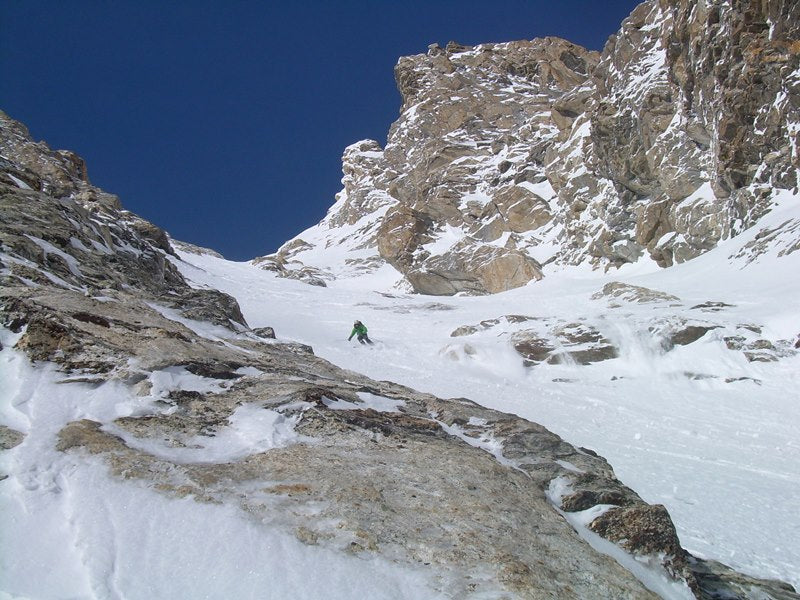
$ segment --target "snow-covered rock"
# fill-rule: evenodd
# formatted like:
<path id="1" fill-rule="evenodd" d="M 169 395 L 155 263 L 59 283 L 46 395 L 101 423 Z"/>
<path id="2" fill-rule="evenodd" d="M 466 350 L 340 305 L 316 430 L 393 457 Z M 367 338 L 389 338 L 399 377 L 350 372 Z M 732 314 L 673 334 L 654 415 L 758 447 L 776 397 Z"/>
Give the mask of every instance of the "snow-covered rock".
<path id="1" fill-rule="evenodd" d="M 343 158 L 344 188 L 325 220 L 297 237 L 310 245 L 293 255 L 300 263 L 314 265 L 314 256 L 334 247 L 345 251 L 330 257 L 328 264 L 358 264 L 368 271 L 388 262 L 415 292 L 438 295 L 496 293 L 542 278 L 547 266 L 588 264 L 595 268 L 616 268 L 648 256 L 664 267 L 690 260 L 747 228 L 770 209 L 777 190 L 796 190 L 800 165 L 800 52 L 796 46 L 800 20 L 796 3 L 671 2 L 647 0 L 627 18 L 599 55 L 556 37 L 470 47 L 453 44 L 399 60 L 394 71 L 403 102 L 399 119 L 391 126 L 385 148 L 370 140 L 348 147 Z"/>

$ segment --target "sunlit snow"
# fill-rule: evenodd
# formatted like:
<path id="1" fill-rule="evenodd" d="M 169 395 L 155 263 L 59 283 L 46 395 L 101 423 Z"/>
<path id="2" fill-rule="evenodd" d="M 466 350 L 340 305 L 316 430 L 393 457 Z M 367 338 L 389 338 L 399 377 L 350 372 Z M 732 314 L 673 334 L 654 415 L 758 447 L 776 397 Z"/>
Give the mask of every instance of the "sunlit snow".
<path id="1" fill-rule="evenodd" d="M 698 556 L 717 559 L 752 575 L 780 578 L 800 586 L 800 516 L 800 447 L 796 435 L 800 422 L 800 360 L 796 355 L 776 362 L 753 362 L 726 347 L 722 334 L 744 324 L 759 325 L 763 338 L 794 340 L 800 332 L 800 252 L 780 256 L 777 249 L 751 264 L 731 258 L 763 230 L 800 216 L 795 197 L 788 196 L 756 227 L 695 260 L 663 271 L 647 260 L 606 274 L 582 268 L 546 271 L 545 280 L 495 296 L 433 298 L 404 294 L 392 288 L 400 276 L 387 267 L 372 275 L 332 281 L 326 289 L 282 279 L 243 263 L 235 263 L 208 256 L 182 254 L 181 271 L 196 283 L 217 287 L 237 297 L 250 326 L 273 326 L 279 338 L 310 344 L 316 353 L 340 366 L 446 397 L 463 397 L 543 424 L 575 445 L 592 448 L 609 460 L 619 478 L 650 502 L 666 505 L 675 522 L 683 545 Z M 525 368 L 510 343 L 509 334 L 520 327 L 537 325 L 505 323 L 466 337 L 450 337 L 458 327 L 512 314 L 592 324 L 620 348 L 620 357 L 590 365 L 560 364 Z M 694 343 L 665 351 L 647 326 L 674 318 L 711 320 L 723 329 L 713 330 Z M 614 309 L 608 299 L 591 299 L 609 281 L 619 281 L 668 293 L 679 298 L 678 304 L 621 302 Z M 354 318 L 364 321 L 377 343 L 369 348 L 346 340 Z M 710 300 L 731 305 L 711 316 L 692 308 Z"/>

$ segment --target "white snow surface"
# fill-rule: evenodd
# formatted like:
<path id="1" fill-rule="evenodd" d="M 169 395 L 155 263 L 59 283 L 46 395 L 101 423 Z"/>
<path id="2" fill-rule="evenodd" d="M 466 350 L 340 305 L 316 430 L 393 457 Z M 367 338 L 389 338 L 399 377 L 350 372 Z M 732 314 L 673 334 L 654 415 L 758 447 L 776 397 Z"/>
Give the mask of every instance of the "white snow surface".
<path id="1" fill-rule="evenodd" d="M 741 352 L 728 349 L 723 339 L 742 324 L 759 325 L 762 339 L 795 341 L 800 333 L 800 251 L 788 254 L 775 248 L 751 262 L 733 257 L 761 231 L 800 217 L 798 197 L 785 194 L 761 223 L 695 260 L 662 271 L 648 260 L 606 274 L 578 267 L 547 272 L 544 280 L 505 293 L 481 297 L 428 297 L 398 292 L 399 275 L 388 267 L 368 276 L 335 279 L 325 289 L 275 277 L 248 264 L 182 253 L 181 271 L 195 284 L 218 288 L 236 297 L 250 326 L 273 326 L 278 337 L 311 345 L 315 353 L 343 367 L 445 397 L 461 397 L 541 423 L 575 445 L 592 448 L 610 461 L 618 477 L 649 502 L 665 504 L 674 520 L 683 546 L 696 555 L 719 560 L 750 575 L 778 578 L 800 587 L 800 445 L 796 433 L 800 426 L 800 357 L 786 357 L 777 362 L 748 362 Z M 509 342 L 509 333 L 536 323 L 502 324 L 467 337 L 450 337 L 455 328 L 513 313 L 594 325 L 620 348 L 620 357 L 586 366 L 570 364 L 525 367 Z M 722 325 L 694 343 L 665 352 L 646 327 L 657 319 L 677 318 Z M 612 280 L 646 287 L 677 296 L 679 303 L 640 303 L 590 298 Z M 375 346 L 346 342 L 353 319 L 367 323 Z M 709 300 L 732 305 L 718 312 L 707 313 L 691 308 Z M 488 450 L 500 458 L 491 440 L 481 440 Z"/>
<path id="2" fill-rule="evenodd" d="M 217 288 L 236 297 L 250 326 L 273 326 L 279 339 L 311 344 L 315 353 L 342 367 L 446 397 L 461 397 L 541 423 L 575 445 L 593 449 L 610 461 L 618 477 L 649 502 L 666 504 L 684 546 L 698 556 L 717 559 L 748 574 L 782 579 L 800 587 L 800 358 L 791 355 L 776 362 L 748 362 L 741 352 L 728 349 L 723 338 L 742 324 L 758 326 L 764 339 L 794 341 L 800 333 L 800 252 L 788 253 L 778 244 L 757 258 L 739 251 L 762 231 L 800 218 L 798 197 L 785 195 L 759 225 L 693 261 L 661 271 L 648 260 L 608 274 L 577 268 L 546 271 L 544 280 L 494 296 L 434 298 L 398 292 L 399 275 L 387 265 L 367 275 L 334 278 L 325 289 L 280 277 L 247 263 L 234 263 L 209 254 L 180 253 L 179 268 L 194 286 Z M 55 451 L 56 436 L 66 423 L 83 418 L 99 421 L 108 429 L 116 417 L 159 411 L 159 398 L 173 389 L 193 389 L 210 393 L 222 391 L 228 382 L 196 376 L 177 366 L 150 374 L 151 394 L 141 398 L 121 383 L 56 383 L 65 377 L 46 365 L 33 367 L 13 346 L 18 336 L 0 328 L 0 423 L 27 434 L 22 444 L 0 454 L 0 534 L 0 598 L 326 598 L 447 598 L 428 569 L 400 565 L 372 555 L 352 556 L 304 545 L 275 526 L 235 508 L 167 497 L 139 482 L 114 479 L 100 460 Z M 461 337 L 450 337 L 454 329 L 505 315 L 527 315 L 595 326 L 620 349 L 620 357 L 586 366 L 567 364 L 525 367 L 508 340 L 515 330 L 537 327 L 540 321 L 508 322 Z M 249 404 L 238 409 L 214 441 L 196 439 L 179 449 L 137 439 L 145 451 L 181 462 L 224 461 L 298 441 L 292 421 L 280 413 Z M 647 325 L 677 318 L 721 325 L 692 344 L 664 352 Z M 613 280 L 677 295 L 679 302 L 640 303 L 592 296 Z M 455 427 L 449 432 L 470 441 L 512 468 L 497 439 L 471 438 Z M 354 318 L 365 322 L 376 344 L 370 347 L 347 341 Z M 186 321 L 200 335 L 227 343 L 236 336 L 216 326 Z M 398 401 L 363 393 L 357 406 L 393 411 Z M 691 307 L 710 300 L 732 305 L 709 314 Z M 637 576 L 661 587 L 650 564 Z M 573 515 L 573 526 L 581 533 L 590 515 Z M 678 598 L 683 590 L 666 585 L 659 594 Z M 324 264 L 324 248 L 307 251 Z M 179 320 L 177 312 L 156 306 L 166 316 Z M 555 502 L 562 481 L 549 490 Z M 338 399 L 330 408 L 353 408 Z M 606 543 L 603 551 L 616 556 L 613 545 Z"/>

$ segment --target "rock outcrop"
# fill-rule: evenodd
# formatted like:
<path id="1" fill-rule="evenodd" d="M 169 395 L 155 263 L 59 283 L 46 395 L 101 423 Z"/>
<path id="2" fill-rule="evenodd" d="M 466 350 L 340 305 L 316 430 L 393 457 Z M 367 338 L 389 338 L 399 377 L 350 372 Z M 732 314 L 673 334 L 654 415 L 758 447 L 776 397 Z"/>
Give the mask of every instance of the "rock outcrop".
<path id="1" fill-rule="evenodd" d="M 717 343 L 724 353 L 731 352 L 730 357 L 742 357 L 749 362 L 774 362 L 796 356 L 798 346 L 791 336 L 767 338 L 759 325 L 726 320 L 725 312 L 735 307 L 724 302 L 708 301 L 691 307 L 676 296 L 653 289 L 612 281 L 590 297 L 601 304 L 604 318 L 617 313 L 618 319 L 579 317 L 574 322 L 548 316 L 505 315 L 458 327 L 449 334 L 454 338 L 467 338 L 460 346 L 467 349 L 474 345 L 472 340 L 484 336 L 505 338 L 522 358 L 524 367 L 534 367 L 544 364 L 556 365 L 565 363 L 584 366 L 617 358 L 627 352 L 645 352 L 655 356 L 666 355 L 679 347 L 706 341 Z M 719 377 L 709 373 L 686 372 L 685 377 L 711 379 Z M 631 305 L 648 305 L 650 310 L 635 315 L 629 311 Z M 623 321 L 636 334 L 631 336 L 620 335 L 619 328 Z M 632 349 L 631 344 L 641 346 Z"/>
<path id="2" fill-rule="evenodd" d="M 551 178 L 563 203 L 580 200 L 581 211 L 564 222 L 570 236 L 590 241 L 589 256 L 595 264 L 620 264 L 645 251 L 663 267 L 693 258 L 753 224 L 768 208 L 774 189 L 793 189 L 797 187 L 800 53 L 796 45 L 800 14 L 795 3 L 670 2 L 665 0 L 642 3 L 609 40 L 594 74 L 585 112 L 561 130 L 564 141 L 550 149 L 548 174 L 558 174 L 562 163 L 579 152 L 578 160 L 590 173 L 575 185 L 571 176 Z M 585 260 L 586 254 L 578 246 L 567 250 L 566 260 L 573 263 Z M 623 254 L 613 252 L 616 246 L 625 249 Z"/>
<path id="3" fill-rule="evenodd" d="M 349 146 L 343 157 L 344 187 L 325 220 L 279 251 L 306 265 L 324 247 L 338 246 L 352 252 L 352 263 L 338 273 L 352 274 L 354 264 L 367 271 L 389 262 L 416 292 L 435 295 L 492 293 L 518 287 L 543 276 L 543 264 L 590 264 L 607 270 L 648 256 L 664 267 L 692 259 L 747 228 L 769 209 L 776 190 L 797 190 L 800 161 L 800 8 L 790 0 L 751 3 L 648 0 L 635 9 L 599 55 L 556 37 L 499 44 L 431 46 L 426 54 L 400 58 L 394 71 L 402 100 L 401 115 L 391 127 L 385 148 L 370 140 Z M 786 251 L 797 250 L 797 223 L 791 223 Z M 310 245 L 297 253 L 299 239 Z"/>

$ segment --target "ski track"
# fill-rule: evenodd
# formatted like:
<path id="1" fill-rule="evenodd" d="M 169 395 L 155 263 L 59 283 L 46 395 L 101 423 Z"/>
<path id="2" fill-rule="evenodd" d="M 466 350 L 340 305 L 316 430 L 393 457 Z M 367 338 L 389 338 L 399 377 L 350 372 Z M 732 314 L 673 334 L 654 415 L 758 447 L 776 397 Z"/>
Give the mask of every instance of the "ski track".
<path id="1" fill-rule="evenodd" d="M 312 345 L 316 354 L 338 365 L 383 380 L 390 380 L 443 397 L 466 397 L 481 404 L 541 423 L 573 444 L 592 448 L 608 459 L 620 479 L 649 502 L 667 505 L 685 547 L 699 556 L 716 559 L 752 575 L 779 578 L 800 587 L 800 475 L 800 447 L 795 440 L 800 420 L 798 409 L 799 360 L 795 358 L 772 364 L 750 363 L 734 353 L 727 354 L 713 334 L 666 355 L 635 327 L 656 316 L 675 314 L 729 324 L 767 322 L 773 313 L 787 313 L 787 306 L 757 285 L 782 280 L 770 273 L 742 291 L 710 261 L 695 259 L 689 268 L 626 276 L 585 275 L 536 284 L 490 297 L 428 297 L 399 294 L 392 299 L 371 291 L 369 279 L 335 281 L 326 289 L 276 277 L 245 263 L 235 263 L 208 256 L 182 254 L 181 271 L 197 285 L 218 288 L 236 297 L 250 326 L 273 326 L 278 338 Z M 622 348 L 621 358 L 589 366 L 543 365 L 527 370 L 501 334 L 509 325 L 465 337 L 449 337 L 455 328 L 508 314 L 555 317 L 568 322 L 581 319 L 615 335 Z M 588 299 L 611 280 L 627 281 L 680 296 L 683 308 L 628 304 L 614 314 L 603 302 Z M 374 348 L 346 341 L 356 317 L 368 325 Z M 759 378 L 761 386 L 749 381 L 690 380 L 683 374 L 696 368 L 698 373 Z M 735 305 L 726 312 L 706 314 L 689 308 L 710 299 Z M 444 356 L 446 348 L 463 349 L 465 343 L 474 347 L 474 357 L 457 352 L 457 361 Z M 704 293 L 691 283 L 706 278 L 713 293 Z M 431 301 L 448 306 L 451 310 L 429 310 Z"/>

